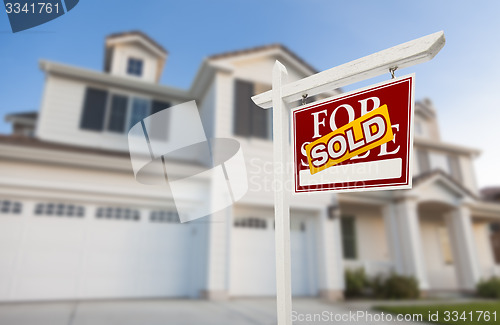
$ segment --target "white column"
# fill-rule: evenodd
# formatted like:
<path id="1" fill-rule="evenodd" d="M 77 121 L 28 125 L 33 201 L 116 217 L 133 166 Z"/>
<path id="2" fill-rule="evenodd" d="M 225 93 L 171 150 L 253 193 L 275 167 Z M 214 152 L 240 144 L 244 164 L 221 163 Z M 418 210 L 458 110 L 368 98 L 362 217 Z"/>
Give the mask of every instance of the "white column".
<path id="1" fill-rule="evenodd" d="M 317 233 L 319 234 L 317 244 L 318 253 L 319 275 L 320 279 L 319 284 L 320 292 L 320 296 L 328 300 L 336 300 L 343 299 L 344 283 L 344 271 L 340 222 L 340 217 L 330 220 L 327 209 L 323 209 L 318 213 Z"/>
<path id="2" fill-rule="evenodd" d="M 388 248 L 394 268 L 394 272 L 398 274 L 404 274 L 404 258 L 402 254 L 402 250 L 400 246 L 401 238 L 399 229 L 398 222 L 397 208 L 395 204 L 392 203 L 385 205 L 382 209 L 383 216 L 387 239 Z"/>
<path id="3" fill-rule="evenodd" d="M 459 287 L 464 290 L 474 291 L 477 283 L 480 279 L 480 271 L 479 264 L 472 226 L 472 221 L 469 209 L 465 206 L 461 206 L 446 215 L 446 221 L 451 239 L 454 262 L 458 278 Z"/>
<path id="4" fill-rule="evenodd" d="M 412 198 L 408 198 L 397 203 L 397 217 L 399 225 L 401 254 L 403 258 L 403 274 L 410 276 L 413 276 L 418 280 L 420 289 L 425 290 L 429 289 L 428 281 L 423 253 L 421 232 L 420 229 L 416 199 Z"/>

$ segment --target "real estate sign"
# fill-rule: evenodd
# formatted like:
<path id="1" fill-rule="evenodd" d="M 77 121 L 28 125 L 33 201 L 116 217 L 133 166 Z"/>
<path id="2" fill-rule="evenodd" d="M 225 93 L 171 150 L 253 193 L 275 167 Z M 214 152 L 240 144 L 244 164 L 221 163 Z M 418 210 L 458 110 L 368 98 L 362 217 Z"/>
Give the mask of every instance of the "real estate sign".
<path id="1" fill-rule="evenodd" d="M 294 178 L 295 192 L 332 191 L 353 191 L 399 189 L 411 188 L 411 165 L 413 141 L 413 105 L 414 74 L 384 82 L 362 89 L 329 98 L 293 109 L 292 116 Z"/>

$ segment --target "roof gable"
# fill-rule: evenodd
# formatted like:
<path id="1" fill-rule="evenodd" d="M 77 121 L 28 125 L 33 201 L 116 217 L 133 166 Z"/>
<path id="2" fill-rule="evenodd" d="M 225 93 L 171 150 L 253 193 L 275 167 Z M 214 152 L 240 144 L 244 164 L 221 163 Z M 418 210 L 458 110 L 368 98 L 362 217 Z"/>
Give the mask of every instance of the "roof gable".
<path id="1" fill-rule="evenodd" d="M 278 57 L 301 72 L 305 75 L 310 75 L 318 72 L 316 69 L 285 46 L 281 44 L 274 44 L 266 45 L 240 50 L 226 52 L 210 56 L 207 58 L 209 62 L 220 64 L 224 62 L 230 65 L 235 62 L 244 60 L 255 59 L 265 57 Z"/>
<path id="2" fill-rule="evenodd" d="M 467 200 L 465 201 L 477 200 L 476 195 L 441 170 L 436 170 L 418 176 L 413 179 L 413 189 L 421 201 L 441 201 L 455 206 L 459 201 Z"/>
<path id="3" fill-rule="evenodd" d="M 126 32 L 112 34 L 106 37 L 106 46 L 109 47 L 121 43 L 130 43 L 135 42 L 140 44 L 154 53 L 164 58 L 168 53 L 166 49 L 143 32 L 137 31 L 130 31 Z"/>

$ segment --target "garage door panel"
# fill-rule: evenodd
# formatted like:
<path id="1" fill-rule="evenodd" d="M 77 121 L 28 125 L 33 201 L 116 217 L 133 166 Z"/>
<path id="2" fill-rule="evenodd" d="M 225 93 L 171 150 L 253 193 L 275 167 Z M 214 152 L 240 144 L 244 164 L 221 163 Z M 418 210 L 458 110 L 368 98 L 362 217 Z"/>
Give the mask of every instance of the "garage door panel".
<path id="1" fill-rule="evenodd" d="M 73 220 L 51 220 L 47 218 L 39 218 L 41 219 L 31 218 L 27 223 L 25 236 L 28 244 L 37 245 L 48 245 L 53 244 L 58 245 L 63 244 L 67 246 L 76 245 L 80 245 L 84 237 L 85 230 L 83 226 L 82 220 L 77 219 Z"/>
<path id="2" fill-rule="evenodd" d="M 291 234 L 291 251 L 293 252 L 291 256 L 292 287 L 292 292 L 297 295 L 309 295 L 310 293 L 309 287 L 310 287 L 308 270 L 309 260 L 307 254 L 307 243 L 306 236 L 303 232 L 299 231 L 292 231 Z"/>
<path id="3" fill-rule="evenodd" d="M 4 217 L 0 215 L 0 247 L 10 246 L 17 243 L 21 239 L 22 231 L 22 220 L 18 217 L 12 218 L 8 217 Z"/>
<path id="4" fill-rule="evenodd" d="M 30 252 L 23 251 L 17 272 L 23 275 L 29 275 L 34 274 L 45 275 L 76 274 L 80 265 L 80 252 L 76 251 L 72 252 L 72 251 L 57 252 L 51 251 L 34 250 Z"/>
<path id="5" fill-rule="evenodd" d="M 78 281 L 77 276 L 50 276 L 35 275 L 31 276 L 27 276 L 17 277 L 14 283 L 14 287 L 12 299 L 17 300 L 23 300 L 27 298 L 31 300 L 46 299 L 66 299 L 75 297 Z"/>
<path id="6" fill-rule="evenodd" d="M 138 281 L 138 294 L 142 296 L 156 297 L 154 296 L 164 297 L 166 293 L 176 297 L 183 297 L 187 296 L 188 278 L 185 273 L 174 275 L 176 276 L 169 276 L 162 272 L 145 272 L 140 274 Z"/>
<path id="7" fill-rule="evenodd" d="M 84 269 L 85 273 L 90 274 L 114 274 L 119 275 L 128 272 L 129 270 L 133 271 L 137 269 L 139 259 L 138 257 L 130 254 L 128 255 L 123 252 L 119 255 L 111 255 L 115 252 L 105 251 L 100 252 L 93 252 L 92 254 L 88 254 L 85 258 Z"/>
<path id="8" fill-rule="evenodd" d="M 4 301 L 9 299 L 10 287 L 11 289 L 12 281 L 12 276 L 13 275 L 8 272 L 4 273 L 5 272 L 1 272 L 2 276 L 0 278 L 0 301 Z"/>
<path id="9" fill-rule="evenodd" d="M 114 298 L 159 297 L 185 297 L 192 292 L 190 285 L 190 268 L 193 233 L 190 226 L 168 223 L 150 222 L 147 213 L 143 213 L 140 221 L 124 220 L 110 220 L 88 215 L 82 218 L 68 218 L 52 216 L 40 216 L 20 215 L 15 218 L 0 218 L 0 301 L 19 300 Z M 86 208 L 87 212 L 95 209 Z"/>
<path id="10" fill-rule="evenodd" d="M 123 225 L 116 225 L 116 227 L 112 227 L 108 224 L 113 221 L 103 221 L 97 220 L 88 233 L 88 247 L 92 250 L 121 250 L 138 247 L 140 241 L 144 234 L 139 224 Z M 120 221 L 114 221 L 116 223 L 120 223 Z M 107 224 L 99 224 L 106 222 Z"/>
<path id="11" fill-rule="evenodd" d="M 276 294 L 275 255 L 274 223 L 272 217 L 256 217 L 236 216 L 231 239 L 231 260 L 230 295 L 235 296 L 270 296 Z M 315 259 L 308 250 L 311 233 L 306 229 L 307 219 L 303 218 L 292 218 L 291 233 L 291 258 L 292 280 L 292 293 L 298 296 L 317 295 L 316 283 L 310 280 L 310 270 Z M 255 221 L 251 219 L 260 219 L 264 222 Z"/>
<path id="12" fill-rule="evenodd" d="M 82 298 L 105 298 L 128 297 L 136 297 L 138 296 L 136 288 L 136 275 L 129 275 L 119 274 L 111 275 L 104 276 L 89 276 L 85 279 L 81 293 Z"/>
<path id="13" fill-rule="evenodd" d="M 188 263 L 186 263 L 186 259 L 190 256 L 183 255 L 179 255 L 177 258 L 173 257 L 151 256 L 150 258 L 144 259 L 145 258 L 138 259 L 137 268 L 142 272 L 150 272 L 154 271 L 163 272 L 175 273 L 175 274 L 184 272 L 188 270 Z"/>
<path id="14" fill-rule="evenodd" d="M 13 250 L 9 247 L 0 246 L 0 275 L 5 273 L 4 272 L 4 271 L 8 271 L 12 269 L 13 268 L 16 256 L 16 250 Z M 2 277 L 1 275 L 0 278 Z"/>

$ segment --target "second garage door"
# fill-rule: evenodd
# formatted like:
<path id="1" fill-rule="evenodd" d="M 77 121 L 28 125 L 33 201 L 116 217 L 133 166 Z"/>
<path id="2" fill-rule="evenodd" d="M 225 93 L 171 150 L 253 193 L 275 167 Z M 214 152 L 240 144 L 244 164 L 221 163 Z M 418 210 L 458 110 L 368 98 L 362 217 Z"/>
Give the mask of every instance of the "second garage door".
<path id="1" fill-rule="evenodd" d="M 241 208 L 236 210 L 231 238 L 231 261 L 230 284 L 230 294 L 236 297 L 259 296 L 272 296 L 276 294 L 275 255 L 274 230 L 274 221 L 272 209 L 266 210 L 261 209 L 253 211 Z M 292 212 L 291 225 L 292 292 L 294 296 L 316 296 L 318 293 L 316 277 L 316 266 L 314 230 L 314 218 L 306 213 Z"/>

